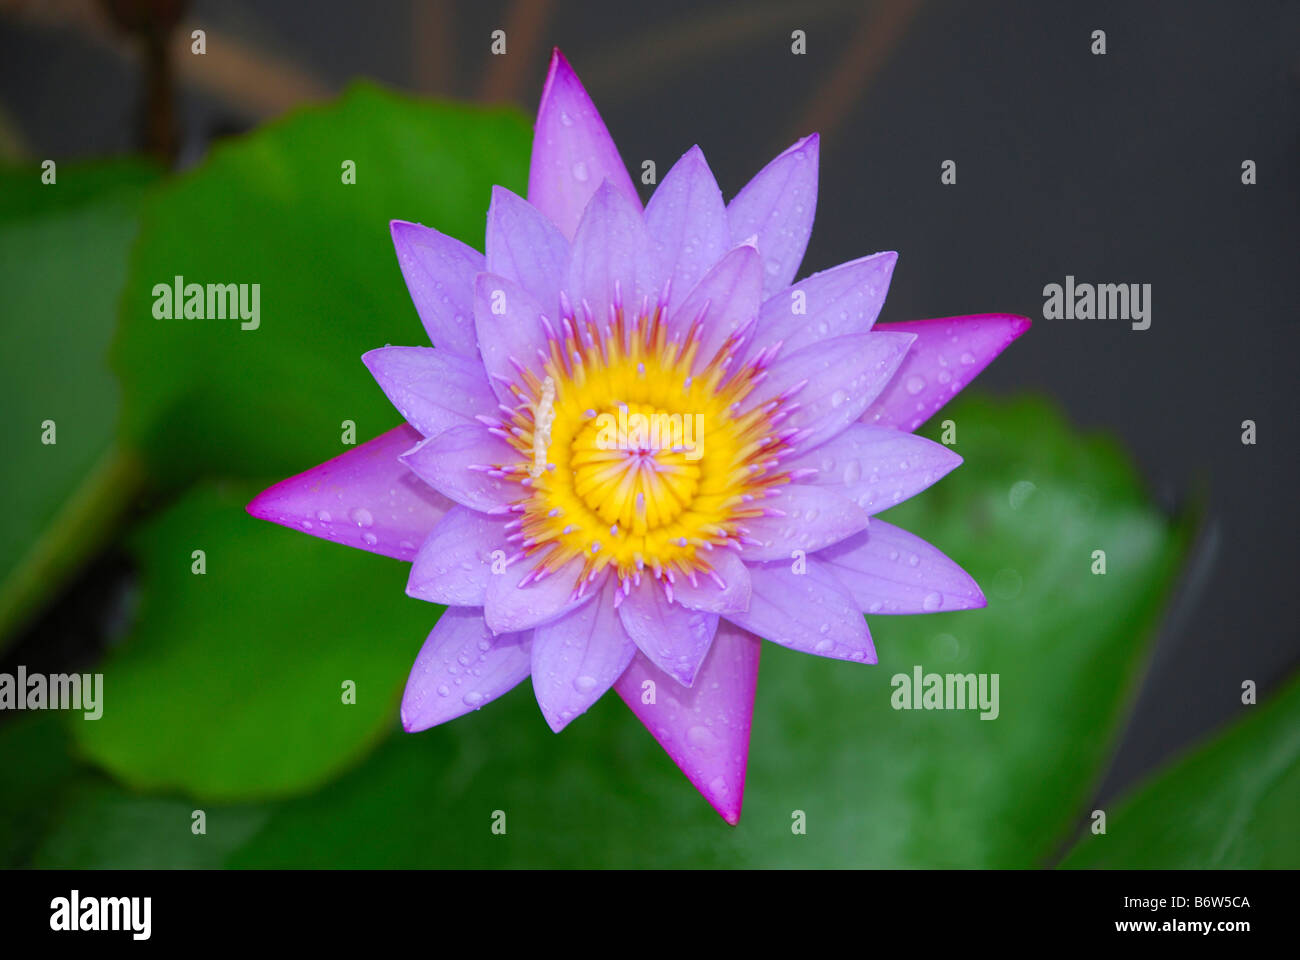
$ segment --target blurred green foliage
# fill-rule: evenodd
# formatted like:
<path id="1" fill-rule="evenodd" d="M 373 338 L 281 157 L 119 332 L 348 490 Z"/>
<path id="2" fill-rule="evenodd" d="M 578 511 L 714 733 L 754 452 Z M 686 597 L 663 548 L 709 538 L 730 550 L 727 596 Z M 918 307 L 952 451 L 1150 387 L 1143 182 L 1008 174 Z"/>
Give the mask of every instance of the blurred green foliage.
<path id="1" fill-rule="evenodd" d="M 104 359 L 113 331 L 144 190 L 158 176 L 151 167 L 131 160 L 100 165 L 66 164 L 54 169 L 54 183 L 42 183 L 40 169 L 0 169 L 0 290 L 4 290 L 4 321 L 0 326 L 0 404 L 6 463 L 0 477 L 0 646 L 91 549 L 121 507 L 123 494 L 129 495 L 129 467 L 114 454 L 114 436 L 120 408 L 120 390 Z M 41 442 L 47 420 L 53 422 L 53 443 Z"/>
<path id="2" fill-rule="evenodd" d="M 1263 705 L 1242 706 L 1248 717 L 1209 744 L 1192 750 L 1127 799 L 1109 818 L 1105 835 L 1087 833 L 1062 864 L 1067 867 L 1141 869 L 1156 865 L 1167 868 L 1266 869 L 1294 869 L 1300 861 L 1300 832 L 1296 828 L 1300 807 L 1300 681 L 1294 680 Z"/>
<path id="3" fill-rule="evenodd" d="M 351 419 L 361 438 L 377 435 L 401 420 L 366 372 L 360 355 L 383 344 L 428 345 L 394 256 L 388 225 L 392 218 L 423 222 L 481 249 L 492 184 L 524 193 L 531 134 L 527 122 L 514 110 L 428 103 L 360 84 L 331 107 L 303 110 L 250 136 L 217 146 L 200 167 L 157 190 L 146 204 L 124 297 L 114 361 L 125 388 L 125 436 L 141 449 L 154 476 L 173 484 L 207 473 L 259 478 L 292 474 L 341 452 L 341 423 Z M 179 275 L 188 283 L 260 283 L 260 328 L 242 331 L 238 320 L 155 320 L 153 288 Z M 344 183 L 344 161 L 355 163 L 355 183 Z"/>
<path id="4" fill-rule="evenodd" d="M 200 168 L 148 188 L 149 171 L 128 164 L 63 172 L 58 188 L 15 187 L 0 204 L 1 277 L 20 292 L 17 324 L 5 324 L 6 387 L 20 411 L 6 491 L 24 507 L 0 517 L 0 589 L 11 591 L 33 541 L 68 571 L 102 545 L 126 501 L 160 504 L 121 535 L 140 570 L 138 613 L 124 641 L 105 658 L 105 715 L 28 715 L 0 722 L 0 863 L 48 866 L 1028 866 L 1048 863 L 1078 831 L 1146 659 L 1147 642 L 1189 543 L 1189 525 L 1173 524 L 1148 502 L 1128 457 L 1106 438 L 1078 435 L 1046 401 L 962 399 L 942 415 L 955 421 L 965 466 L 886 517 L 936 544 L 973 574 L 990 597 L 987 610 L 869 619 L 881 661 L 872 668 L 764 647 L 744 815 L 738 828 L 725 827 L 631 714 L 611 695 L 557 737 L 545 726 L 527 684 L 480 712 L 416 736 L 396 733 L 396 703 L 410 663 L 441 609 L 404 596 L 405 565 L 249 519 L 241 508 L 256 487 L 340 453 L 341 421 L 353 420 L 363 440 L 399 422 L 358 358 L 382 343 L 425 343 L 388 240 L 388 219 L 419 220 L 480 247 L 490 185 L 524 190 L 529 125 L 514 112 L 421 102 L 362 85 L 334 104 L 308 110 L 216 148 Z M 1085 842 L 1069 864 L 1178 865 L 1296 862 L 1295 850 L 1267 854 L 1268 838 L 1297 800 L 1294 690 L 1203 755 L 1189 759 L 1115 814 L 1109 836 Z M 151 289 L 180 273 L 188 282 L 261 283 L 262 327 L 244 332 L 236 320 L 156 320 Z M 986 722 L 974 711 L 894 711 L 890 678 L 918 666 L 935 673 L 998 673 L 1001 715 Z M 103 355 L 122 290 L 114 361 L 126 400 L 122 419 Z M 47 409 L 60 418 L 58 460 L 36 443 Z M 29 607 L 58 588 L 60 577 L 27 575 Z M 508 835 L 490 833 L 492 811 L 506 811 Z M 1091 573 L 1093 550 L 1107 551 L 1107 575 Z M 790 833 L 794 810 L 807 815 L 807 836 Z M 191 832 L 193 810 L 205 810 L 207 833 Z M 191 573 L 194 549 L 205 550 L 206 573 Z M 356 704 L 344 703 L 343 682 L 356 683 Z M 356 163 L 355 185 L 340 176 L 346 160 Z"/>

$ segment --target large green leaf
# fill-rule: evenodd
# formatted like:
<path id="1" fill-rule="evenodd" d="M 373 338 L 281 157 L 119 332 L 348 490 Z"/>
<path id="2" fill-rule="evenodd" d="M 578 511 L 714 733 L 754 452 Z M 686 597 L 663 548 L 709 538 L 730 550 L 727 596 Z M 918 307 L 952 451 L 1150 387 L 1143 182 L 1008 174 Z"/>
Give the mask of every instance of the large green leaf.
<path id="1" fill-rule="evenodd" d="M 359 769 L 315 795 L 287 802 L 230 862 L 235 865 L 927 866 L 1018 866 L 1044 863 L 1078 821 L 1111 743 L 1146 650 L 1144 642 L 1179 563 L 1186 537 L 1145 501 L 1129 462 L 1108 441 L 1076 435 L 1043 401 L 968 401 L 944 415 L 955 420 L 965 465 L 927 494 L 891 512 L 890 519 L 938 543 L 983 582 L 991 600 L 987 610 L 913 617 L 870 617 L 881 661 L 874 667 L 818 659 L 767 645 L 761 669 L 745 812 L 738 828 L 725 827 L 620 703 L 609 697 L 558 736 L 549 733 L 526 685 L 482 711 L 424 734 L 397 737 Z M 1000 716 L 993 721 L 962 711 L 895 711 L 890 678 L 918 665 L 935 672 L 988 672 L 1000 675 Z M 1092 550 L 1107 551 L 1107 574 L 1092 574 Z M 792 833 L 793 811 L 805 812 L 807 835 Z M 490 831 L 495 810 L 506 813 L 506 835 Z"/>
<path id="2" fill-rule="evenodd" d="M 1105 834 L 1088 834 L 1069 854 L 1062 866 L 1089 868 L 1213 868 L 1217 869 L 1262 868 L 1295 869 L 1300 860 L 1300 683 L 1295 681 L 1264 705 L 1243 707 L 1249 715 L 1229 731 L 1169 767 L 1120 804 L 1108 818 Z"/>
<path id="3" fill-rule="evenodd" d="M 0 406 L 5 412 L 0 436 L 7 461 L 0 477 L 0 584 L 0 646 L 100 541 L 138 479 L 129 458 L 112 445 L 120 405 L 119 388 L 107 365 L 107 352 L 126 271 L 128 252 L 137 228 L 137 211 L 146 186 L 155 176 L 152 169 L 134 161 L 92 165 L 62 164 L 53 184 L 42 183 L 39 167 L 0 170 L 0 290 L 4 290 L 4 321 L 0 326 Z M 43 443 L 44 422 L 52 421 L 54 444 Z"/>
<path id="4" fill-rule="evenodd" d="M 396 724 L 398 698 L 414 655 L 442 609 L 404 596 L 407 566 L 394 560 L 347 549 L 249 518 L 242 508 L 257 488 L 199 486 L 139 533 L 133 546 L 141 564 L 141 606 L 134 632 L 98 667 L 104 674 L 104 715 L 94 722 L 72 717 L 75 739 L 87 756 L 136 789 L 181 791 L 209 801 L 234 801 L 280 795 L 313 787 L 355 761 Z M 194 551 L 203 551 L 204 573 L 195 574 Z M 355 703 L 345 703 L 345 682 L 354 683 Z"/>
<path id="5" fill-rule="evenodd" d="M 530 142 L 528 123 L 515 111 L 426 102 L 360 84 L 334 105 L 304 110 L 253 134 L 218 146 L 200 167 L 160 190 L 147 206 L 124 300 L 115 358 L 124 386 L 126 435 L 141 448 L 157 478 L 176 482 L 204 472 L 257 477 L 295 473 L 341 452 L 341 423 L 351 419 L 359 437 L 374 436 L 394 423 L 391 407 L 360 362 L 362 352 L 387 344 L 427 344 L 394 256 L 388 225 L 391 218 L 423 222 L 481 249 L 492 184 L 523 190 Z M 244 331 L 238 319 L 156 319 L 153 288 L 178 276 L 188 283 L 259 284 L 260 327 Z M 346 161 L 355 163 L 355 184 L 343 183 Z"/>

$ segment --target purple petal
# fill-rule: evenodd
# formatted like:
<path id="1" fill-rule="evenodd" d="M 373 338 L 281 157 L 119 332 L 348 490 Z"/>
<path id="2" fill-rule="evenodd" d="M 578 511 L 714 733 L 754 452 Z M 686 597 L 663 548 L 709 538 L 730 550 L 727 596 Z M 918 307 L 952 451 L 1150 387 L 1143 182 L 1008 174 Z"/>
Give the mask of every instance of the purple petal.
<path id="1" fill-rule="evenodd" d="M 508 505 L 521 497 L 521 487 L 512 481 L 490 475 L 486 469 L 519 461 L 521 455 L 505 441 L 487 432 L 486 428 L 477 425 L 452 428 L 436 437 L 421 442 L 414 448 L 404 453 L 401 459 L 419 478 L 455 502 L 486 513 L 502 513 Z"/>
<path id="2" fill-rule="evenodd" d="M 367 352 L 362 359 L 385 394 L 405 420 L 427 437 L 435 436 L 454 426 L 476 423 L 475 416 L 493 413 L 498 402 L 488 383 L 482 364 L 477 357 L 471 358 L 435 348 L 415 347 L 384 347 Z"/>
<path id="3" fill-rule="evenodd" d="M 603 581 L 590 584 L 581 596 L 575 595 L 582 564 L 576 558 L 557 571 L 537 580 L 530 579 L 521 587 L 520 582 L 530 577 L 535 565 L 531 560 L 513 563 L 501 573 L 495 573 L 489 578 L 484 612 L 489 628 L 499 633 L 530 629 L 557 618 L 590 601 L 603 585 Z"/>
<path id="4" fill-rule="evenodd" d="M 720 587 L 711 575 L 699 574 L 695 585 L 679 575 L 673 585 L 674 602 L 691 609 L 723 614 L 733 611 L 747 609 L 750 603 L 751 585 L 748 569 L 737 553 L 729 549 L 717 549 L 707 554 L 704 558 L 724 584 Z"/>
<path id="5" fill-rule="evenodd" d="M 280 482 L 258 494 L 246 507 L 248 514 L 328 540 L 407 561 L 413 560 L 418 548 L 452 503 L 418 479 L 397 458 L 422 438 L 414 428 L 405 424 L 300 474 Z"/>
<path id="6" fill-rule="evenodd" d="M 908 334 L 870 332 L 833 338 L 804 348 L 776 361 L 769 369 L 768 376 L 753 393 L 749 406 L 760 405 L 788 391 L 797 390 L 792 401 L 798 407 L 784 423 L 783 427 L 797 427 L 807 431 L 800 444 L 800 449 L 809 449 L 830 439 L 860 417 L 861 413 L 890 381 L 912 342 Z"/>
<path id="7" fill-rule="evenodd" d="M 519 379 L 515 363 L 538 372 L 541 362 L 536 354 L 548 344 L 542 320 L 543 311 L 539 303 L 519 285 L 499 275 L 483 273 L 475 278 L 473 315 L 484 366 L 492 389 L 504 404 L 513 405 L 519 401 L 506 387 L 503 380 L 514 382 Z"/>
<path id="8" fill-rule="evenodd" d="M 520 285 L 551 315 L 556 314 L 560 289 L 565 279 L 569 257 L 569 244 L 565 237 L 553 223 L 528 202 L 503 187 L 494 186 L 488 214 L 486 237 L 486 271 L 509 279 Z"/>
<path id="9" fill-rule="evenodd" d="M 487 630 L 481 609 L 449 607 L 445 610 L 418 654 L 408 679 L 400 710 L 403 727 L 407 732 L 418 732 L 463 715 L 508 692 L 528 676 L 530 667 L 530 632 L 494 636 Z"/>
<path id="10" fill-rule="evenodd" d="M 473 280 L 476 274 L 484 269 L 485 256 L 460 241 L 418 224 L 394 220 L 390 227 L 399 265 L 420 319 L 434 346 L 471 358 L 476 352 L 472 304 Z"/>
<path id="11" fill-rule="evenodd" d="M 532 651 L 532 678 L 537 701 L 550 727 L 557 733 L 593 705 L 625 671 L 638 649 L 625 633 L 614 605 L 614 582 L 611 578 L 593 601 L 535 630 Z"/>
<path id="12" fill-rule="evenodd" d="M 710 361 L 729 335 L 756 320 L 761 301 L 762 265 L 758 251 L 751 246 L 742 245 L 729 252 L 706 274 L 685 299 L 679 309 L 670 315 L 670 333 L 683 336 L 692 322 L 706 308 L 702 337 L 696 360 L 697 369 Z"/>
<path id="13" fill-rule="evenodd" d="M 674 165 L 659 185 L 646 206 L 644 217 L 652 248 L 660 263 L 662 274 L 671 281 L 670 316 L 675 314 L 677 306 L 731 246 L 726 209 L 721 192 L 700 148 L 694 145 Z"/>
<path id="14" fill-rule="evenodd" d="M 795 276 L 809 240 L 816 207 L 819 136 L 814 134 L 798 141 L 764 167 L 733 199 L 727 208 L 731 240 L 735 245 L 756 234 L 758 248 L 766 266 L 764 273 L 764 296 L 770 296 L 788 286 Z"/>
<path id="15" fill-rule="evenodd" d="M 939 480 L 962 462 L 962 458 L 947 447 L 916 435 L 888 428 L 854 424 L 831 440 L 790 460 L 786 466 L 792 470 L 814 470 L 818 472 L 801 482 L 816 485 L 829 485 L 839 494 L 850 499 L 870 515 L 886 509 L 920 492 Z"/>
<path id="16" fill-rule="evenodd" d="M 930 544 L 906 531 L 875 518 L 867 531 L 819 553 L 817 557 L 852 595 L 859 608 L 866 613 L 909 614 L 978 608 L 986 606 L 985 598 L 975 581 L 959 566 Z"/>
<path id="17" fill-rule="evenodd" d="M 875 664 L 876 654 L 864 619 L 851 593 L 817 562 L 814 556 L 793 564 L 784 561 L 750 566 L 753 594 L 749 611 L 726 614 L 728 620 L 759 636 L 795 650 L 827 657 Z M 791 567 L 805 571 L 797 574 Z"/>
<path id="18" fill-rule="evenodd" d="M 783 516 L 768 516 L 744 520 L 743 525 L 745 534 L 758 543 L 747 543 L 742 550 L 745 563 L 791 559 L 793 551 L 814 552 L 865 529 L 869 521 L 868 513 L 830 487 L 792 483 L 775 488 L 761 503 L 762 507 L 782 512 Z"/>
<path id="19" fill-rule="evenodd" d="M 876 329 L 913 333 L 917 339 L 894 378 L 862 415 L 863 422 L 913 431 L 942 407 L 1014 340 L 1031 327 L 1029 318 L 1014 315 L 988 314 L 882 324 Z"/>
<path id="20" fill-rule="evenodd" d="M 484 606 L 486 599 L 486 589 L 496 551 L 503 551 L 496 559 L 503 561 L 508 554 L 506 522 L 504 518 L 492 517 L 460 505 L 453 505 L 422 544 L 415 558 L 406 587 L 407 594 L 418 599 L 453 606 Z"/>
<path id="21" fill-rule="evenodd" d="M 680 683 L 689 686 L 693 683 L 716 632 L 718 615 L 689 609 L 668 601 L 658 583 L 649 577 L 644 577 L 624 598 L 618 610 L 624 629 L 646 657 Z"/>
<path id="22" fill-rule="evenodd" d="M 755 341 L 755 348 L 779 341 L 783 342 L 782 353 L 786 355 L 827 338 L 866 332 L 871 329 L 884 303 L 897 258 L 897 253 L 885 252 L 861 258 L 810 276 L 768 298 L 762 306 Z"/>
<path id="23" fill-rule="evenodd" d="M 614 688 L 696 788 L 728 824 L 737 824 L 741 811 L 761 642 L 746 632 L 723 621 L 692 687 L 683 687 L 653 665 L 643 654 L 637 654 Z"/>
<path id="24" fill-rule="evenodd" d="M 553 54 L 537 117 L 529 177 L 528 200 L 559 228 L 566 237 L 573 238 L 590 197 L 607 178 L 614 189 L 640 212 L 641 206 L 637 191 L 599 114 L 582 85 L 562 54 L 556 49 Z"/>
<path id="25" fill-rule="evenodd" d="M 610 306 L 621 303 L 629 309 L 638 304 L 643 293 L 652 297 L 659 294 L 646 231 L 639 205 L 634 205 L 610 184 L 603 184 L 592 197 L 573 239 L 566 290 L 575 306 L 585 300 L 590 307 L 597 324 L 602 327 L 608 322 Z"/>

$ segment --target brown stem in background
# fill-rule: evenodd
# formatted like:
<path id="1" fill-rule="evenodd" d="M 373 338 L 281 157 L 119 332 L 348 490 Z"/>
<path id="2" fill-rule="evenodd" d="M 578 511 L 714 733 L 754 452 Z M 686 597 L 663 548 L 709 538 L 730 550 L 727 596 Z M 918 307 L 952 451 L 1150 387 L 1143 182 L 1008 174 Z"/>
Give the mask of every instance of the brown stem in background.
<path id="1" fill-rule="evenodd" d="M 102 5 L 114 23 L 122 30 L 138 40 L 142 49 L 143 91 L 140 121 L 140 145 L 142 150 L 169 167 L 173 164 L 179 151 L 179 135 L 175 109 L 176 87 L 173 67 L 169 53 L 170 39 L 185 10 L 187 0 L 101 0 Z"/>
<path id="2" fill-rule="evenodd" d="M 489 57 L 479 98 L 485 102 L 516 101 L 522 99 L 522 91 L 531 69 L 533 59 L 551 13 L 551 0 L 514 0 L 507 10 L 501 28 L 506 32 L 507 54 Z"/>
<path id="3" fill-rule="evenodd" d="M 824 142 L 845 117 L 899 44 L 921 5 L 921 0 L 886 0 L 877 3 L 863 16 L 841 60 L 818 88 L 798 126 L 788 134 L 786 140 L 793 139 L 815 131 L 819 132 Z"/>

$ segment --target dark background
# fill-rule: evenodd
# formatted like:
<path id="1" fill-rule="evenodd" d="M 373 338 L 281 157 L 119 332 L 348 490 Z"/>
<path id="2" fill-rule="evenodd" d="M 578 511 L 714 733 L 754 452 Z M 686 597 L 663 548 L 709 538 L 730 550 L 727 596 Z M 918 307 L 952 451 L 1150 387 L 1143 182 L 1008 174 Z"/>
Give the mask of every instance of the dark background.
<path id="1" fill-rule="evenodd" d="M 536 107 L 549 48 L 560 45 L 589 89 L 631 169 L 654 158 L 660 177 L 691 144 L 700 143 L 727 197 L 794 137 L 817 130 L 823 135 L 819 216 L 801 275 L 880 249 L 901 252 L 883 320 L 1001 311 L 1035 317 L 1035 329 L 979 378 L 980 389 L 1035 390 L 1055 396 L 1076 424 L 1117 434 L 1136 458 L 1154 496 L 1169 512 L 1201 511 L 1201 535 L 1168 613 L 1126 737 L 1098 794 L 1101 801 L 1237 712 L 1244 679 L 1268 695 L 1300 660 L 1296 563 L 1298 465 L 1295 414 L 1297 215 L 1300 211 L 1300 3 L 1055 3 L 813 0 L 806 3 L 658 0 L 650 4 L 591 2 L 199 2 L 174 4 L 180 22 L 169 49 L 185 50 L 194 27 L 208 31 L 207 57 L 175 57 L 170 78 L 149 67 L 140 42 L 113 24 L 95 0 L 0 0 L 0 153 L 33 157 L 91 157 L 149 148 L 190 166 L 220 137 L 237 134 L 306 101 L 327 98 L 359 75 L 422 93 L 515 102 L 529 115 Z M 1121 320 L 1042 320 L 1043 286 L 1069 274 L 1079 281 L 1152 284 L 1152 326 L 1140 333 Z M 77 605 L 67 598 L 33 629 L 75 658 L 92 619 L 83 577 Z M 507 30 L 509 56 L 488 56 L 490 32 Z M 793 29 L 807 31 L 807 55 L 789 53 Z M 940 163 L 957 162 L 957 185 L 940 185 Z M 1259 425 L 1256 446 L 1240 443 L 1245 418 Z M 1106 31 L 1107 55 L 1090 53 L 1094 29 Z M 1257 185 L 1240 183 L 1245 159 L 1257 163 Z M 150 77 L 166 94 L 148 107 Z"/>

